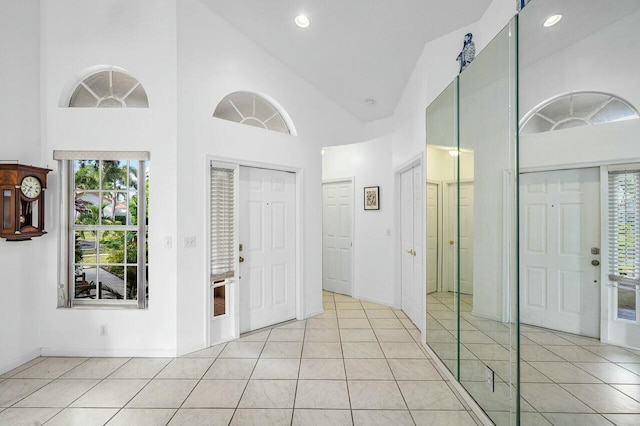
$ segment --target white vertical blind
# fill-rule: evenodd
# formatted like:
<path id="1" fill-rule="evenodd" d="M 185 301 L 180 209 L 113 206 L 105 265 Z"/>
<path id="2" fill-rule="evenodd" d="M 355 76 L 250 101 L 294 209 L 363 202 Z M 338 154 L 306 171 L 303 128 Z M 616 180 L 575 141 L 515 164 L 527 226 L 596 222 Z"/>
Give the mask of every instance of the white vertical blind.
<path id="1" fill-rule="evenodd" d="M 640 283 L 640 252 L 639 248 L 640 242 L 640 171 L 626 171 L 622 172 L 610 172 L 609 177 L 609 251 L 610 255 L 609 264 L 609 278 L 613 281 L 632 283 Z"/>
<path id="2" fill-rule="evenodd" d="M 211 283 L 234 277 L 234 232 L 235 228 L 234 223 L 234 170 L 211 166 L 211 216 L 210 220 L 211 226 Z"/>

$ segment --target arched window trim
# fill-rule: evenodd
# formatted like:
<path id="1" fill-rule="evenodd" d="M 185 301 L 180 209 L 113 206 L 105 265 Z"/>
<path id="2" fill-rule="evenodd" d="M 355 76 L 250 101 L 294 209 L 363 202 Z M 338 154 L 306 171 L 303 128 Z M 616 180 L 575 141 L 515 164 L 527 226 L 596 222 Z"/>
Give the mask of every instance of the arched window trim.
<path id="1" fill-rule="evenodd" d="M 542 102 L 530 110 L 523 118 L 520 122 L 520 130 L 522 131 L 533 117 L 537 116 L 553 125 L 549 131 L 555 131 L 561 125 L 570 121 L 583 121 L 587 125 L 593 125 L 600 124 L 591 122 L 592 118 L 614 100 L 623 104 L 635 113 L 635 117 L 630 117 L 626 119 L 640 118 L 640 113 L 636 107 L 625 99 L 610 93 L 598 91 L 576 91 L 557 95 Z M 566 98 L 572 97 L 577 95 L 600 95 L 608 98 L 597 107 L 586 117 L 578 117 L 570 115 L 562 119 L 557 121 L 544 115 L 540 111 L 552 104 Z"/>
<path id="2" fill-rule="evenodd" d="M 240 121 L 232 120 L 227 120 L 246 125 L 248 121 L 254 121 L 260 124 L 261 127 L 267 130 L 270 130 L 267 125 L 269 121 L 279 115 L 282 119 L 289 133 L 283 133 L 295 136 L 299 135 L 291 118 L 284 108 L 277 101 L 267 94 L 243 90 L 234 91 L 226 95 L 219 101 L 214 110 L 213 117 L 215 118 L 226 119 L 215 115 L 215 111 L 221 106 L 223 102 L 228 101 L 242 119 Z M 249 116 L 242 113 L 229 98 L 237 94 L 248 94 L 260 98 L 267 103 L 271 105 L 275 111 L 271 116 L 263 120 L 253 116 Z"/>
<path id="3" fill-rule="evenodd" d="M 58 106 L 62 108 L 75 108 L 70 105 L 73 96 L 79 86 L 82 86 L 90 92 L 92 92 L 84 82 L 89 78 L 99 73 L 113 71 L 124 74 L 138 82 L 120 99 L 113 97 L 113 99 L 127 107 L 122 100 L 127 98 L 133 91 L 139 87 L 141 87 L 148 101 L 148 93 L 140 81 L 127 70 L 118 66 L 108 65 L 96 65 L 84 69 L 80 71 L 71 79 L 67 83 L 61 93 Z M 135 108 L 148 108 L 148 103 L 146 107 L 132 107 Z M 100 98 L 95 94 L 93 95 L 97 98 Z"/>

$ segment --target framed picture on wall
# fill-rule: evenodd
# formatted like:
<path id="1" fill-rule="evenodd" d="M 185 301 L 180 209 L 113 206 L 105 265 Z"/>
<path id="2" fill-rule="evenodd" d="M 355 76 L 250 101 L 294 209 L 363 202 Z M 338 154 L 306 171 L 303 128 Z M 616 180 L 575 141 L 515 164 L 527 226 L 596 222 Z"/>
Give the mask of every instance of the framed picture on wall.
<path id="1" fill-rule="evenodd" d="M 364 187 L 364 210 L 380 210 L 379 190 L 379 186 L 374 186 L 372 187 Z"/>

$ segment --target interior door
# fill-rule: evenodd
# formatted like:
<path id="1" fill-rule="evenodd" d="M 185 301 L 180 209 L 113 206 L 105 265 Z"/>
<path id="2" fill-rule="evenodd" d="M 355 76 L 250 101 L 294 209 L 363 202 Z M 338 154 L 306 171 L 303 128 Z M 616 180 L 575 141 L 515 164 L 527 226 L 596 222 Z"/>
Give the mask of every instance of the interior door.
<path id="1" fill-rule="evenodd" d="M 292 319 L 296 317 L 295 252 L 296 219 L 295 214 L 295 174 L 291 173 L 257 168 L 240 167 L 240 204 L 239 231 L 241 248 L 240 279 L 240 332 L 246 332 Z"/>
<path id="2" fill-rule="evenodd" d="M 464 294 L 473 294 L 473 270 L 474 248 L 474 186 L 473 182 L 460 182 L 459 210 L 460 208 L 459 217 L 460 223 L 459 230 L 460 234 L 459 239 L 460 250 L 459 255 L 460 261 L 460 292 Z"/>
<path id="3" fill-rule="evenodd" d="M 349 181 L 342 182 L 324 183 L 323 188 L 323 289 L 329 291 L 352 296 L 352 258 L 353 224 L 353 183 Z"/>
<path id="4" fill-rule="evenodd" d="M 447 257 L 446 261 L 447 275 L 447 287 L 449 291 L 455 292 L 458 269 L 455 265 L 458 255 L 461 260 L 459 267 L 460 281 L 460 292 L 464 294 L 473 294 L 473 266 L 474 234 L 474 182 L 460 182 L 460 195 L 458 199 L 458 185 L 454 183 L 448 184 L 448 206 L 447 243 Z M 459 229 L 460 235 L 458 239 L 458 229 L 457 222 L 459 216 Z M 459 252 L 455 249 L 459 245 Z"/>
<path id="5" fill-rule="evenodd" d="M 599 339 L 600 299 L 600 267 L 592 264 L 593 256 L 590 250 L 600 248 L 599 169 L 577 169 L 569 170 L 522 174 L 520 178 L 520 263 L 520 279 L 521 285 L 520 316 L 523 323 L 591 337 Z"/>
<path id="6" fill-rule="evenodd" d="M 422 300 L 421 294 L 422 290 L 422 264 L 421 260 L 423 255 L 422 248 L 422 175 L 420 165 L 401 173 L 401 235 L 402 265 L 401 269 L 402 301 L 402 309 L 417 326 L 421 327 L 422 322 L 421 318 Z"/>
<path id="7" fill-rule="evenodd" d="M 439 272 L 438 261 L 439 235 L 438 228 L 439 222 L 438 199 L 438 185 L 434 183 L 427 183 L 427 193 L 426 214 L 427 256 L 426 285 L 428 294 L 437 291 L 438 285 L 438 276 Z"/>

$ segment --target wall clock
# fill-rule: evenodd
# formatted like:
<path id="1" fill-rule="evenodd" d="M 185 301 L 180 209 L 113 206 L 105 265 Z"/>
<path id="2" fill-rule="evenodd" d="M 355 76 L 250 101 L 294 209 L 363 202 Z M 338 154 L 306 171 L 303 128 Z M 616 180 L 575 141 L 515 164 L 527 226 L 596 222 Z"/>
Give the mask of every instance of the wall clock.
<path id="1" fill-rule="evenodd" d="M 33 237 L 38 237 L 46 233 L 44 224 L 45 214 L 45 199 L 46 179 L 50 169 L 19 164 L 0 164 L 0 194 L 1 198 L 0 209 L 0 236 L 10 241 L 18 241 L 29 240 Z"/>

